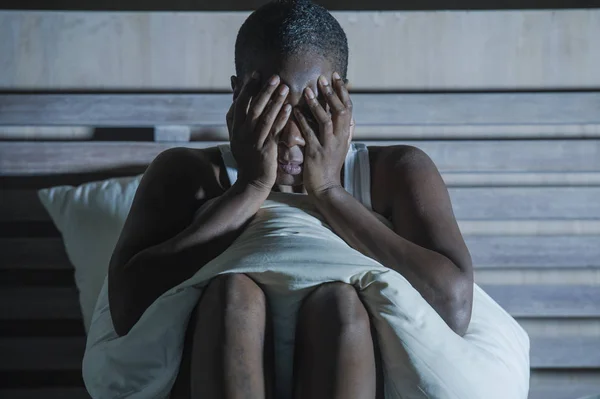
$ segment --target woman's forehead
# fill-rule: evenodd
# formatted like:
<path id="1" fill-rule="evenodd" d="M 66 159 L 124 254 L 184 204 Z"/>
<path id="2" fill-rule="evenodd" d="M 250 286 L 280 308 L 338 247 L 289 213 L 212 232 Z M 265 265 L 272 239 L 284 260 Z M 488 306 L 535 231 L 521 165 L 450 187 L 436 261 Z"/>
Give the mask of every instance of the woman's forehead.
<path id="1" fill-rule="evenodd" d="M 314 90 L 317 89 L 317 80 L 320 75 L 324 75 L 330 80 L 333 73 L 331 63 L 326 59 L 313 53 L 300 53 L 302 54 L 293 55 L 274 62 L 265 62 L 259 70 L 261 74 L 261 80 L 265 81 L 275 74 L 279 75 L 282 83 L 288 85 L 292 94 L 301 94 L 306 86 Z"/>
<path id="2" fill-rule="evenodd" d="M 274 73 L 278 73 L 283 83 L 289 86 L 292 92 L 301 92 L 307 87 L 316 88 L 318 79 L 320 75 L 325 75 L 329 80 L 334 72 L 331 67 L 330 62 L 322 57 L 310 54 L 289 57 L 281 62 L 279 70 Z"/>

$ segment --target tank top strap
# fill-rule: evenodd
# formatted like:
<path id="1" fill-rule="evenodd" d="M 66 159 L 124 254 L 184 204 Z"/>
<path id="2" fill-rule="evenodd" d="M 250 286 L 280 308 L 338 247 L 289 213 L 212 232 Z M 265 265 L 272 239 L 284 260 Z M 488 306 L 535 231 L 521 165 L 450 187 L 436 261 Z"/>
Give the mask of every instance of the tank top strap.
<path id="1" fill-rule="evenodd" d="M 367 209 L 372 210 L 371 199 L 370 165 L 368 149 L 366 145 L 362 143 L 351 143 L 351 145 L 345 161 L 344 176 L 344 187 L 351 195 L 364 205 Z"/>
<path id="2" fill-rule="evenodd" d="M 350 147 L 345 159 L 344 170 L 344 180 L 343 184 L 345 189 L 368 209 L 372 211 L 371 198 L 370 166 L 368 150 L 367 146 L 362 143 L 351 143 Z M 237 179 L 238 173 L 237 165 L 229 144 L 220 144 L 219 147 L 230 183 L 232 186 Z"/>
<path id="3" fill-rule="evenodd" d="M 226 170 L 227 175 L 229 179 L 231 185 L 233 185 L 237 180 L 238 175 L 238 171 L 237 164 L 233 155 L 231 151 L 230 144 L 221 144 L 218 145 Z"/>

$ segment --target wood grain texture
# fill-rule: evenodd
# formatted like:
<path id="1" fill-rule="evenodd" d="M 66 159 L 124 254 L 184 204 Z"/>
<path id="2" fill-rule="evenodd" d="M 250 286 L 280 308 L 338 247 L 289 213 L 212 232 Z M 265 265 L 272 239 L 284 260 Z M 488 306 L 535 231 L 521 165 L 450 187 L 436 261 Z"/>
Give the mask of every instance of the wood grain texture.
<path id="1" fill-rule="evenodd" d="M 459 227 L 463 235 L 468 236 L 478 235 L 501 236 L 522 236 L 525 240 L 529 236 L 579 236 L 583 235 L 594 236 L 600 240 L 600 220 L 492 220 L 487 220 L 458 220 Z M 506 206 L 512 206 L 509 202 Z"/>
<path id="2" fill-rule="evenodd" d="M 529 399 L 570 399 L 586 397 L 600 392 L 600 371 L 585 371 L 579 370 L 575 371 L 563 370 L 532 370 L 530 385 L 530 392 Z M 61 388 L 29 389 L 25 388 L 17 389 L 0 389 L 0 397 L 7 399 L 38 399 L 41 397 L 48 399 L 89 399 L 89 396 L 83 387 L 78 388 Z"/>
<path id="3" fill-rule="evenodd" d="M 600 42 L 594 39 L 600 35 L 600 10 L 556 10 L 521 11 L 463 12 L 339 12 L 333 13 L 347 33 L 350 50 L 349 77 L 353 88 L 363 90 L 419 90 L 577 88 L 600 87 Z M 0 18 L 0 88 L 100 89 L 146 88 L 151 89 L 230 90 L 230 76 L 234 73 L 233 56 L 235 37 L 248 12 L 189 13 L 25 12 L 3 11 Z"/>
<path id="4" fill-rule="evenodd" d="M 461 187 L 465 188 L 484 187 L 564 187 L 577 187 L 600 186 L 600 172 L 491 172 L 442 172 L 442 176 L 448 188 Z M 143 173 L 147 166 L 147 162 L 133 167 L 115 168 L 105 168 L 98 171 L 77 172 L 53 174 L 46 173 L 30 174 L 25 171 L 22 175 L 12 174 L 7 175 L 0 173 L 0 187 L 9 190 L 32 190 L 62 185 L 71 185 L 76 186 L 90 182 L 104 180 L 116 177 L 134 176 Z M 2 148 L 0 144 L 0 155 Z"/>
<path id="5" fill-rule="evenodd" d="M 93 138 L 95 128 L 91 127 L 79 126 L 63 126 L 59 127 L 55 126 L 4 126 L 0 126 L 0 140 L 45 140 L 49 141 L 54 140 L 89 140 Z"/>
<path id="6" fill-rule="evenodd" d="M 600 187 L 485 187 L 450 187 L 449 191 L 456 218 L 461 221 L 486 221 L 492 223 L 499 221 L 507 221 L 527 223 L 533 221 L 556 221 L 560 222 L 595 221 L 600 220 Z M 40 202 L 36 190 L 0 190 L 0 222 L 9 221 L 50 221 L 50 217 Z M 529 234 L 521 231 L 520 234 Z"/>
<path id="7" fill-rule="evenodd" d="M 559 318 L 578 317 L 583 318 L 600 317 L 600 291 L 597 286 L 530 285 L 483 285 L 483 289 L 512 315 L 516 317 L 542 317 Z M 50 318 L 65 319 L 77 319 L 81 318 L 77 297 L 77 293 L 75 287 L 1 287 L 0 292 L 0 319 L 8 320 L 46 319 Z"/>
<path id="8" fill-rule="evenodd" d="M 547 186 L 600 186 L 600 173 L 596 172 L 521 172 L 515 171 L 513 172 L 447 172 L 443 173 L 443 178 L 447 186 L 458 187 L 505 187 L 510 186 L 514 187 Z"/>
<path id="9" fill-rule="evenodd" d="M 376 126 L 469 125 L 526 125 L 539 124 L 596 125 L 600 123 L 600 92 L 549 92 L 545 93 L 504 93 L 386 94 L 356 94 L 352 96 L 354 117 L 358 125 Z M 0 98 L 0 124 L 32 126 L 40 125 L 75 126 L 128 126 L 135 127 L 161 125 L 224 125 L 226 114 L 231 104 L 231 95 L 227 94 L 2 94 Z"/>
<path id="10" fill-rule="evenodd" d="M 147 166 L 158 154 L 167 149 L 182 146 L 181 143 L 125 142 L 44 142 L 3 142 L 0 146 L 0 175 L 30 175 L 63 174 L 67 173 L 82 174 L 93 172 L 109 171 L 117 169 L 132 168 Z M 212 147 L 218 144 L 217 142 L 186 143 L 185 147 L 201 148 Z"/>
<path id="11" fill-rule="evenodd" d="M 600 137 L 600 125 L 594 124 L 546 124 L 538 123 L 530 125 L 512 124 L 486 124 L 470 125 L 464 124 L 410 125 L 369 125 L 361 123 L 355 127 L 354 140 L 418 140 L 478 139 L 538 139 L 561 138 L 571 138 L 575 139 Z M 205 135 L 209 135 L 210 139 L 228 140 L 226 127 L 215 126 L 210 129 L 199 129 L 193 136 L 201 139 Z M 7 135 L 17 138 L 18 132 L 11 128 Z M 50 135 L 50 131 L 42 131 L 42 134 Z M 2 136 L 2 127 L 0 127 L 0 139 Z"/>
<path id="12" fill-rule="evenodd" d="M 37 196 L 36 190 L 0 190 L 0 222 L 11 221 L 50 221 L 50 217 Z"/>
<path id="13" fill-rule="evenodd" d="M 57 228 L 53 223 L 43 222 L 2 222 L 0 225 L 0 238 L 27 238 L 50 237 L 56 237 L 60 235 L 60 233 Z"/>
<path id="14" fill-rule="evenodd" d="M 21 338 L 30 337 L 66 337 L 81 336 L 85 335 L 84 323 L 82 319 L 46 319 L 12 320 L 0 320 L 0 337 L 17 337 Z M 71 285 L 74 283 L 71 280 Z"/>
<path id="15" fill-rule="evenodd" d="M 409 144 L 420 148 L 430 156 L 443 174 L 457 174 L 450 177 L 459 181 L 461 185 L 484 184 L 487 175 L 493 181 L 493 174 L 501 174 L 501 184 L 508 185 L 511 175 L 518 184 L 523 184 L 520 173 L 534 174 L 526 177 L 529 184 L 534 184 L 536 175 L 542 180 L 544 176 L 578 172 L 591 173 L 594 180 L 600 171 L 600 140 L 466 140 L 462 141 L 363 141 L 368 145 L 382 145 Z M 2 142 L 0 146 L 0 175 L 9 176 L 42 175 L 72 173 L 80 174 L 108 170 L 145 166 L 161 152 L 169 148 L 183 146 L 180 143 L 124 142 Z M 214 146 L 223 142 L 190 142 L 184 147 L 197 148 L 205 148 Z M 579 185 L 585 185 L 585 178 L 578 178 Z M 568 178 L 562 178 L 563 183 L 568 183 Z M 479 180 L 473 178 L 476 174 L 480 176 Z M 464 173 L 472 178 L 465 178 Z"/>
<path id="16" fill-rule="evenodd" d="M 24 338 L 0 338 L 0 357 L 5 360 L 0 363 L 0 371 L 13 370 L 76 370 L 80 368 L 85 347 L 85 336 L 78 337 L 62 337 L 42 338 L 38 337 Z M 592 337 L 570 337 L 566 339 L 559 339 L 531 336 L 531 367 L 535 369 L 577 368 L 581 369 L 600 367 L 600 356 L 597 350 L 597 340 Z"/>
<path id="17" fill-rule="evenodd" d="M 0 238 L 0 253 L 2 253 L 2 261 L 0 264 L 0 269 L 14 269 L 49 270 L 72 270 L 73 268 L 66 255 L 62 239 L 59 237 L 52 237 L 48 238 Z"/>
<path id="18" fill-rule="evenodd" d="M 0 389 L 0 396 L 4 399 L 38 399 L 42 398 L 47 399 L 92 399 L 83 386 L 78 388 L 61 388 L 29 389 Z"/>
<path id="19" fill-rule="evenodd" d="M 600 187 L 494 187 L 476 188 L 451 187 L 449 191 L 456 219 L 469 220 L 536 220 L 559 219 L 600 219 Z"/>
<path id="20" fill-rule="evenodd" d="M 478 267 L 475 264 L 474 274 L 475 282 L 481 285 L 560 285 L 572 286 L 583 285 L 600 287 L 600 268 L 596 267 L 570 267 L 568 266 L 556 267 Z M 600 336 L 600 329 L 597 334 Z"/>
<path id="21" fill-rule="evenodd" d="M 91 182 L 105 180 L 117 177 L 129 177 L 138 175 L 144 173 L 149 164 L 142 164 L 137 166 L 118 168 L 108 168 L 95 171 L 51 174 L 36 174 L 6 175 L 0 174 L 0 187 L 7 190 L 37 190 L 50 187 L 65 185 L 77 186 L 83 184 Z"/>
<path id="22" fill-rule="evenodd" d="M 600 393 L 600 370 L 591 371 L 575 370 L 533 370 L 531 374 L 529 399 L 578 399 L 586 397 L 590 395 Z"/>
<path id="23" fill-rule="evenodd" d="M 477 235 L 475 236 L 466 236 L 465 240 L 472 256 L 474 267 L 478 269 L 553 269 L 564 268 L 569 269 L 600 268 L 600 236 L 508 236 Z M 62 239 L 57 236 L 40 238 L 0 238 L 0 246 L 3 256 L 2 268 L 55 269 L 65 269 L 70 267 L 68 259 L 64 251 Z"/>
<path id="24" fill-rule="evenodd" d="M 43 0 L 5 0 L 2 7 L 6 9 L 31 10 L 55 10 L 122 11 L 243 11 L 254 10 L 267 2 L 267 0 L 222 0 L 218 2 L 200 2 L 192 0 L 124 0 L 89 0 L 83 3 L 76 0 L 54 0 L 49 3 Z M 363 0 L 321 0 L 317 2 L 329 10 L 377 10 L 476 10 L 570 8 L 593 7 L 598 6 L 598 2 L 594 0 L 497 0 L 483 2 L 472 0 L 424 0 L 399 2 L 392 0 L 374 0 L 367 2 Z"/>
<path id="25" fill-rule="evenodd" d="M 471 254 L 474 266 L 480 268 L 533 268 L 537 267 L 550 268 L 600 267 L 600 236 L 502 236 L 478 235 L 476 236 L 466 236 L 465 240 Z"/>
<path id="26" fill-rule="evenodd" d="M 70 287 L 4 287 L 0 288 L 0 319 L 5 320 L 55 319 L 81 319 L 81 312 L 79 307 L 78 294 L 74 285 Z"/>
<path id="27" fill-rule="evenodd" d="M 84 386 L 81 370 L 34 370 L 30 371 L 26 370 L 24 371 L 5 371 L 0 373 L 0 378 L 2 378 L 2 388 L 7 389 L 38 389 L 80 387 Z"/>
<path id="28" fill-rule="evenodd" d="M 501 285 L 485 285 L 481 287 L 508 312 L 514 317 L 533 317 L 596 318 L 600 317 L 600 288 L 593 286 L 579 286 L 547 285 L 543 286 L 535 285 L 519 285 L 515 286 Z"/>
<path id="29" fill-rule="evenodd" d="M 531 349 L 530 350 L 530 364 L 533 369 L 548 368 L 552 369 L 561 368 L 590 369 L 600 369 L 600 357 L 599 336 L 593 336 L 589 337 L 579 336 L 547 337 L 542 337 L 530 336 Z"/>
<path id="30" fill-rule="evenodd" d="M 0 356 L 3 360 L 0 364 L 0 371 L 13 370 L 80 370 L 85 348 L 85 335 L 80 337 L 52 338 L 0 338 Z"/>
<path id="31" fill-rule="evenodd" d="M 74 283 L 74 275 L 73 270 L 65 269 L 31 269 L 16 267 L 10 268 L 0 268 L 0 287 L 71 287 Z"/>
<path id="32" fill-rule="evenodd" d="M 190 127 L 186 126 L 178 125 L 166 125 L 164 126 L 156 126 L 154 130 L 154 141 L 159 142 L 189 142 L 191 137 L 191 131 Z"/>
<path id="33" fill-rule="evenodd" d="M 470 125 L 457 124 L 449 125 L 369 125 L 362 123 L 355 127 L 354 141 L 367 140 L 412 140 L 485 139 L 551 139 L 568 138 L 573 139 L 596 138 L 600 137 L 600 124 L 540 124 L 524 125 L 514 124 L 492 125 L 488 124 Z M 41 140 L 49 141 L 54 140 L 69 141 L 99 139 L 100 131 L 91 127 L 73 126 L 12 126 L 0 125 L 0 140 Z M 193 141 L 229 141 L 228 128 L 224 125 L 204 126 L 186 126 L 190 131 L 182 136 L 186 142 L 188 138 Z M 124 134 L 120 131 L 114 133 L 115 140 L 149 141 L 143 133 L 130 128 L 120 128 L 128 131 Z M 180 137 L 173 136 L 174 141 L 181 141 Z M 118 129 L 112 128 L 104 128 L 111 131 Z"/>
<path id="34" fill-rule="evenodd" d="M 600 337 L 600 319 L 589 318 L 585 319 L 573 318 L 568 319 L 560 318 L 555 319 L 549 318 L 535 318 L 531 319 L 525 318 L 520 318 L 516 320 L 525 330 L 529 335 L 538 337 L 553 338 L 560 338 L 567 339 L 581 337 L 586 339 L 589 338 Z"/>

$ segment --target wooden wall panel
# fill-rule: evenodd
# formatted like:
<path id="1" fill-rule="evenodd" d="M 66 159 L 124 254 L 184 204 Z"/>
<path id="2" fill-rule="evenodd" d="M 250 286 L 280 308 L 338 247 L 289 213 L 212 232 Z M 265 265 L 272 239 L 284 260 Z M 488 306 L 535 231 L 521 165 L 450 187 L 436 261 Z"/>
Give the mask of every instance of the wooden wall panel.
<path id="1" fill-rule="evenodd" d="M 537 185 L 533 177 L 546 173 L 569 174 L 596 174 L 600 169 L 600 140 L 533 140 L 505 141 L 501 140 L 479 141 L 414 141 L 403 144 L 410 144 L 422 149 L 432 158 L 441 172 L 461 181 L 456 175 L 480 175 L 481 184 L 487 184 L 485 179 L 495 174 L 504 173 L 518 182 L 521 173 L 526 172 L 532 175 L 529 179 L 529 185 Z M 146 142 L 34 142 L 3 142 L 0 146 L 0 175 L 23 175 L 97 172 L 103 170 L 133 166 L 146 165 L 153 160 L 156 155 L 169 148 L 182 146 L 194 148 L 202 148 L 211 147 L 221 142 L 160 143 Z M 369 145 L 390 145 L 404 143 L 399 141 L 364 141 Z M 511 179 L 505 178 L 505 185 L 509 185 Z M 464 184 L 469 185 L 474 183 L 464 180 Z M 586 184 L 585 178 L 579 184 Z"/>
<path id="2" fill-rule="evenodd" d="M 550 270 L 563 269 L 571 273 L 570 278 L 575 279 L 579 271 L 588 269 L 584 279 L 589 279 L 600 266 L 599 255 L 600 251 L 595 244 L 600 240 L 600 236 L 564 237 L 547 237 L 525 236 L 521 237 L 489 236 L 466 236 L 466 242 L 470 250 L 476 270 L 483 269 L 500 269 L 504 275 L 498 279 L 496 274 L 490 272 L 484 282 L 496 284 L 511 277 L 507 270 L 538 270 L 529 273 L 539 278 L 539 274 L 546 273 Z M 56 237 L 58 232 L 50 238 L 0 238 L 0 249 L 4 250 L 1 268 L 58 269 L 68 267 L 68 261 L 62 247 L 62 241 Z M 560 278 L 564 275 L 554 274 L 554 284 L 568 283 Z M 517 284 L 526 282 L 513 279 L 508 283 Z M 593 280 L 585 281 L 582 284 L 593 283 Z M 596 278 L 596 282 L 600 287 L 600 279 Z"/>
<path id="3" fill-rule="evenodd" d="M 0 356 L 9 361 L 0 363 L 0 372 L 8 370 L 76 370 L 81 366 L 85 345 L 85 337 L 54 337 L 52 338 L 0 338 Z M 560 345 L 561 338 L 536 337 L 532 335 L 531 360 L 532 366 L 539 369 L 574 368 L 587 369 L 600 367 L 600 352 L 594 351 L 596 342 L 593 338 L 573 338 Z"/>
<path id="4" fill-rule="evenodd" d="M 484 234 L 485 223 L 496 223 L 498 228 L 504 227 L 500 223 L 512 223 L 515 228 L 525 228 L 525 231 L 510 230 L 512 234 L 523 235 L 531 234 L 532 228 L 536 223 L 545 230 L 536 231 L 538 235 L 560 235 L 560 228 L 572 223 L 595 228 L 600 220 L 600 187 L 492 187 L 450 187 L 449 191 L 456 218 L 471 229 L 468 234 Z M 3 190 L 0 196 L 0 222 L 35 221 L 50 221 L 49 217 L 39 200 L 35 190 Z M 497 229 L 488 233 L 497 233 Z M 503 229 L 510 229 L 510 224 Z M 555 230 L 547 231 L 554 226 Z"/>
<path id="5" fill-rule="evenodd" d="M 253 10 L 268 2 L 268 0 L 221 0 L 217 1 L 201 0 L 88 0 L 84 2 L 76 0 L 54 0 L 50 2 L 46 0 L 4 0 L 2 4 L 3 8 L 12 9 L 53 10 L 83 10 L 98 11 L 102 10 L 125 11 L 232 11 Z M 444 0 L 411 0 L 399 2 L 395 0 L 316 0 L 312 2 L 322 5 L 330 10 L 423 10 L 500 9 L 532 9 L 596 7 L 600 4 L 597 0 Z"/>
<path id="6" fill-rule="evenodd" d="M 58 320 L 65 319 L 81 319 L 81 311 L 79 306 L 77 289 L 73 286 L 67 287 L 12 287 L 0 289 L 0 320 L 25 320 L 54 319 Z"/>
<path id="7" fill-rule="evenodd" d="M 358 126 L 371 126 L 373 137 L 381 126 L 391 129 L 395 127 L 428 127 L 432 130 L 438 126 L 451 127 L 476 127 L 484 131 L 492 126 L 500 137 L 501 128 L 507 126 L 529 126 L 531 136 L 535 125 L 600 126 L 600 91 L 567 93 L 563 92 L 528 93 L 458 93 L 364 94 L 352 94 L 353 114 Z M 149 127 L 170 125 L 174 128 L 183 125 L 224 127 L 225 116 L 232 103 L 231 94 L 108 94 L 0 94 L 0 125 L 38 125 L 117 127 Z M 222 139 L 228 139 L 227 134 Z"/>
<path id="8" fill-rule="evenodd" d="M 14 389 L 0 390 L 0 396 L 4 399 L 37 399 L 41 398 L 48 399 L 92 399 L 84 387 L 78 387 L 76 388 L 56 388 L 34 389 Z"/>
<path id="9" fill-rule="evenodd" d="M 598 395 L 600 392 L 600 371 L 587 371 L 579 370 L 575 371 L 567 370 L 552 370 L 550 371 L 533 371 L 531 375 L 530 390 L 529 399 L 595 399 L 590 395 Z"/>
<path id="10" fill-rule="evenodd" d="M 351 54 L 348 77 L 356 90 L 437 90 L 587 88 L 600 86 L 600 15 L 600 10 L 545 10 L 541 11 L 516 11 L 470 12 L 466 11 L 398 12 L 334 12 L 347 33 Z M 230 90 L 229 76 L 233 73 L 233 48 L 237 30 L 248 13 L 185 13 L 31 12 L 3 11 L 0 15 L 0 89 L 97 89 Z"/>
<path id="11" fill-rule="evenodd" d="M 45 238 L 35 238 L 13 237 L 0 239 L 0 249 L 3 260 L 0 266 L 0 270 L 9 269 L 18 269 L 43 270 L 47 269 L 56 270 L 68 270 L 73 268 L 67 256 L 62 239 L 57 237 Z"/>
<path id="12" fill-rule="evenodd" d="M 13 370 L 58 370 L 62 369 L 75 370 L 80 369 L 85 347 L 85 337 L 54 337 L 52 338 L 0 338 L 0 357 L 8 361 L 0 363 L 0 371 Z"/>
<path id="13" fill-rule="evenodd" d="M 419 125 L 369 125 L 362 121 L 357 121 L 354 137 L 358 140 L 415 140 L 482 139 L 547 139 L 570 138 L 576 139 L 600 137 L 600 124 L 592 123 L 526 124 L 509 124 L 495 125 L 491 124 L 481 125 L 452 124 L 448 125 L 441 124 Z M 78 126 L 2 126 L 0 128 L 0 140 L 90 140 L 97 134 L 92 127 Z M 228 132 L 224 121 L 220 121 L 221 125 L 201 126 L 190 126 L 190 140 L 195 141 L 203 141 L 228 140 Z M 167 125 L 162 127 L 171 127 Z"/>
<path id="14" fill-rule="evenodd" d="M 581 285 L 596 286 L 600 291 L 600 267 L 574 267 L 570 266 L 558 267 L 512 267 L 508 266 L 491 268 L 493 267 L 482 268 L 475 264 L 474 274 L 475 282 L 481 285 L 560 285 Z M 597 336 L 600 338 L 600 331 Z"/>

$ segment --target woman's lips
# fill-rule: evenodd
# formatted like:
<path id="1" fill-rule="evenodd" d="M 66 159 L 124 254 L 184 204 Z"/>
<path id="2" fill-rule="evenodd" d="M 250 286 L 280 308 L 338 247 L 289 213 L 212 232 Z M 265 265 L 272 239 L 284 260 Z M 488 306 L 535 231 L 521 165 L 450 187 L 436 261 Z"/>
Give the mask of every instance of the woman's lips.
<path id="1" fill-rule="evenodd" d="M 302 171 L 302 164 L 300 163 L 286 162 L 282 161 L 278 161 L 279 167 L 284 173 L 292 175 L 297 175 L 301 173 Z"/>

